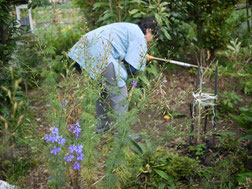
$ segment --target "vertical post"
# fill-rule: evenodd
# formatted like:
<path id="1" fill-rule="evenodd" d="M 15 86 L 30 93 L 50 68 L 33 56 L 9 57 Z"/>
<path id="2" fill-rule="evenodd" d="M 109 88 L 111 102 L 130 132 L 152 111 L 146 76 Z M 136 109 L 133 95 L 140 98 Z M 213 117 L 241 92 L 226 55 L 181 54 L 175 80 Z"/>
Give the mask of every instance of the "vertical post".
<path id="1" fill-rule="evenodd" d="M 191 134 L 194 130 L 194 122 L 195 120 L 194 115 L 195 109 L 194 107 L 195 99 L 192 106 L 192 104 L 190 104 L 190 111 L 192 120 L 191 123 Z M 199 81 L 200 70 L 200 66 L 198 66 L 197 74 L 196 79 L 196 84 L 195 91 L 199 90 L 198 89 Z M 192 145 L 192 142 L 193 136 L 189 136 L 189 145 Z"/>
<path id="2" fill-rule="evenodd" d="M 20 10 L 16 5 L 15 10 L 16 8 L 16 14 L 18 22 L 18 27 L 22 26 L 21 25 L 20 20 Z"/>
<path id="3" fill-rule="evenodd" d="M 191 131 L 190 132 L 192 133 L 194 129 L 194 121 L 193 110 L 193 106 L 190 102 L 190 113 L 192 121 L 191 122 Z M 193 137 L 191 134 L 189 137 L 189 145 L 192 145 L 192 141 Z"/>
<path id="4" fill-rule="evenodd" d="M 195 91 L 199 90 L 198 89 L 199 80 L 200 70 L 200 66 L 198 66 L 197 75 L 196 82 L 196 86 Z"/>
<path id="5" fill-rule="evenodd" d="M 29 17 L 29 19 L 30 27 L 33 34 L 33 25 L 32 18 L 31 9 L 32 8 L 28 9 Z"/>
<path id="6" fill-rule="evenodd" d="M 216 97 L 214 100 L 214 113 L 213 117 L 214 115 L 213 120 L 213 135 L 212 146 L 215 147 L 215 137 L 216 123 L 216 107 L 217 109 L 216 101 Z M 216 66 L 215 77 L 215 97 L 217 94 L 217 84 L 218 70 L 218 66 Z"/>
<path id="7" fill-rule="evenodd" d="M 249 35 L 250 33 L 250 27 L 249 14 L 249 10 L 248 12 L 249 5 L 248 0 L 246 0 L 246 8 L 247 20 L 247 24 Z"/>

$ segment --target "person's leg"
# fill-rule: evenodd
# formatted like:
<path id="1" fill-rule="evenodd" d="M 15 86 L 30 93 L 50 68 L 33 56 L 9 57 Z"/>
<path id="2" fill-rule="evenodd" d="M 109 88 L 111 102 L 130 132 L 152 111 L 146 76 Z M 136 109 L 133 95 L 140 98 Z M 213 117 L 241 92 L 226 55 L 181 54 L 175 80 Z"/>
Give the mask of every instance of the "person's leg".
<path id="1" fill-rule="evenodd" d="M 117 116 L 121 117 L 127 112 L 128 108 L 128 102 L 127 100 L 128 94 L 126 85 L 118 89 L 120 90 L 116 91 L 112 91 L 108 94 L 110 95 L 111 106 L 113 110 L 116 115 Z"/>
<path id="2" fill-rule="evenodd" d="M 81 75 L 82 71 L 82 70 L 80 66 L 76 61 L 73 66 Z"/>
<path id="3" fill-rule="evenodd" d="M 128 106 L 127 96 L 128 97 L 127 89 L 126 85 L 122 87 L 118 87 L 115 78 L 114 66 L 111 62 L 103 74 L 104 79 L 105 77 L 105 87 L 109 96 L 110 101 L 112 110 L 114 111 L 115 116 L 119 116 L 120 117 L 124 115 L 127 112 Z"/>
<path id="4" fill-rule="evenodd" d="M 108 97 L 109 97 L 112 110 L 114 111 L 113 114 L 120 117 L 124 115 L 127 111 L 128 107 L 128 103 L 127 99 L 128 95 L 126 86 L 119 88 L 115 79 L 115 76 L 114 67 L 112 63 L 106 68 L 102 75 L 104 77 L 105 81 L 103 81 L 103 85 L 106 89 L 104 93 L 96 103 L 96 114 L 99 124 L 96 128 L 96 132 L 103 132 L 107 130 L 108 130 L 111 125 L 111 118 L 108 116 L 109 112 L 109 104 L 107 96 Z"/>
<path id="5" fill-rule="evenodd" d="M 111 121 L 111 120 L 109 116 L 108 115 L 109 109 L 109 105 L 107 99 L 108 99 L 108 95 L 106 91 L 103 91 L 99 99 L 97 100 L 95 105 L 96 109 L 96 116 L 98 123 L 96 126 L 96 133 L 99 133 L 104 132 L 110 129 L 109 123 L 110 125 Z"/>

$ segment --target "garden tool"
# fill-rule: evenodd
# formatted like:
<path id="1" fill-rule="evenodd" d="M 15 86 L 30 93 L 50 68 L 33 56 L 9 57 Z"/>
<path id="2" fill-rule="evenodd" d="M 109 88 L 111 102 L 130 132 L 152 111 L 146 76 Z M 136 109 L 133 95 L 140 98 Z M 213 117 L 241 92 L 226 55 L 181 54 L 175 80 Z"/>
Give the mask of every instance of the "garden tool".
<path id="1" fill-rule="evenodd" d="M 160 58 L 154 57 L 148 54 L 147 53 L 147 58 L 148 62 L 150 60 L 156 60 L 168 62 L 174 64 L 176 64 L 182 66 L 189 67 L 193 67 L 198 68 L 198 66 L 196 65 L 194 65 L 182 62 L 171 60 Z"/>

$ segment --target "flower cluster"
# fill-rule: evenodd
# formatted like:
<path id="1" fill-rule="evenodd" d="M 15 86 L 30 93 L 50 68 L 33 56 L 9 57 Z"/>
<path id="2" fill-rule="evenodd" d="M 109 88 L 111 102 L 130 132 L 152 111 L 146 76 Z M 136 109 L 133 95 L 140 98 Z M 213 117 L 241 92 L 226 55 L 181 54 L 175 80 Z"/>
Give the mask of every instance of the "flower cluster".
<path id="1" fill-rule="evenodd" d="M 137 85 L 137 81 L 133 81 L 133 86 L 136 87 Z"/>
<path id="2" fill-rule="evenodd" d="M 73 145 L 69 145 L 69 153 L 66 154 L 66 155 L 63 159 L 67 161 L 68 162 L 72 162 L 73 159 L 75 159 L 74 166 L 72 167 L 76 170 L 80 170 L 80 167 L 81 165 L 79 161 L 83 161 L 84 154 L 82 152 L 83 145 L 79 145 L 75 146 Z"/>
<path id="3" fill-rule="evenodd" d="M 57 127 L 53 127 L 53 129 L 51 131 L 50 135 L 46 134 L 45 137 L 45 141 L 49 143 L 49 142 L 54 143 L 56 142 L 57 143 L 60 145 L 63 145 L 64 146 L 66 140 L 65 139 L 65 138 L 59 136 L 59 131 Z M 62 147 L 58 147 L 54 146 L 54 147 L 51 151 L 50 149 L 50 153 L 56 155 L 60 152 L 61 148 Z"/>
<path id="4" fill-rule="evenodd" d="M 77 138 L 80 138 L 80 134 L 81 130 L 82 130 L 80 125 L 79 122 L 78 120 L 76 123 L 72 125 L 71 123 L 68 129 L 71 133 L 75 134 L 76 139 Z"/>
<path id="5" fill-rule="evenodd" d="M 68 102 L 68 100 L 64 100 L 61 102 L 61 106 L 66 106 Z"/>

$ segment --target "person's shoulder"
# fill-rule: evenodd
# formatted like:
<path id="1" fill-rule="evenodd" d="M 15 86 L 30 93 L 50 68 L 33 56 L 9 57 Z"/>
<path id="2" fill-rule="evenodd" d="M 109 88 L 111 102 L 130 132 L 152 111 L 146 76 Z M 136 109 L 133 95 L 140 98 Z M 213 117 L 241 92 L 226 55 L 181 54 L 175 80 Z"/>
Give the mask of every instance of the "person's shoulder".
<path id="1" fill-rule="evenodd" d="M 110 26 L 121 27 L 130 27 L 131 28 L 138 27 L 138 25 L 133 23 L 125 22 L 117 22 L 109 24 Z"/>

